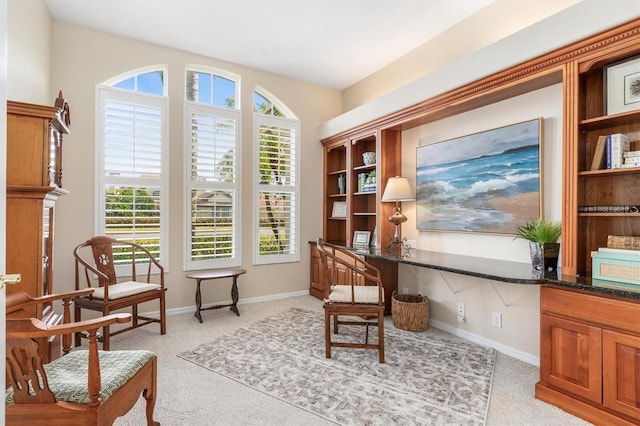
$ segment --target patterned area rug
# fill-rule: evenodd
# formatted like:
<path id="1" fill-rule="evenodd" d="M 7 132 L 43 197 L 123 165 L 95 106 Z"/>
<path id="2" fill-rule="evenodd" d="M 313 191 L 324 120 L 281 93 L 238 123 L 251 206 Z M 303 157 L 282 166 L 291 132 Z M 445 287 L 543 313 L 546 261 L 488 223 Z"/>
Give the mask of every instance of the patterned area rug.
<path id="1" fill-rule="evenodd" d="M 387 321 L 385 325 L 385 347 L 386 363 L 380 365 L 376 350 L 333 348 L 331 359 L 326 359 L 324 349 L 324 315 L 320 313 L 292 308 L 178 355 L 184 359 L 303 409 L 308 410 L 343 425 L 436 424 L 482 425 L 485 421 L 495 361 L 495 350 L 457 339 L 431 335 L 427 332 L 410 332 L 397 329 Z M 346 339 L 364 338 L 364 326 L 341 326 L 340 337 Z M 374 329 L 370 336 L 378 337 Z"/>

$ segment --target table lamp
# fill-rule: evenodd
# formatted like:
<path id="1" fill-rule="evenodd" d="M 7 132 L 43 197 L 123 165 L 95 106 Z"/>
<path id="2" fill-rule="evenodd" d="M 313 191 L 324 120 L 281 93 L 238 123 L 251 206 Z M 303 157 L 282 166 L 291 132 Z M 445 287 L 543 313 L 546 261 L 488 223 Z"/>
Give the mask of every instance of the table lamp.
<path id="1" fill-rule="evenodd" d="M 407 220 L 406 216 L 402 214 L 400 204 L 401 201 L 411 201 L 416 199 L 411 189 L 408 179 L 404 177 L 396 176 L 389 179 L 381 200 L 383 202 L 395 202 L 396 204 L 393 210 L 393 214 L 387 218 L 388 220 L 395 225 L 395 233 L 390 246 L 394 246 L 398 244 L 404 244 L 399 238 L 399 225 Z"/>

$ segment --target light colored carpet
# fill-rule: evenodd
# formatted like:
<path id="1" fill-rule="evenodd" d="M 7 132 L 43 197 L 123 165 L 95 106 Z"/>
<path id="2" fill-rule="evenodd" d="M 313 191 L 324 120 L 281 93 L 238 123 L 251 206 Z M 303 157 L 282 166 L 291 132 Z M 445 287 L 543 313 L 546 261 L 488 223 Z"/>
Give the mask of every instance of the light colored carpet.
<path id="1" fill-rule="evenodd" d="M 334 347 L 331 360 L 324 357 L 324 319 L 322 313 L 292 308 L 182 353 L 180 357 L 301 408 L 309 410 L 343 425 L 377 425 L 400 424 L 426 425 L 437 424 L 457 424 L 484 425 L 495 361 L 495 350 L 457 339 L 405 331 L 392 327 L 385 331 L 386 363 L 379 364 L 377 351 Z M 337 341 L 364 342 L 365 327 L 342 325 Z M 370 338 L 373 344 L 377 338 L 377 333 L 372 332 Z"/>
<path id="2" fill-rule="evenodd" d="M 203 312 L 203 325 L 190 313 L 168 316 L 167 335 L 160 335 L 158 326 L 148 326 L 119 335 L 112 339 L 112 350 L 145 348 L 158 354 L 158 395 L 154 418 L 165 426 L 182 425 L 314 425 L 322 426 L 336 423 L 218 374 L 205 372 L 203 368 L 179 358 L 176 354 L 231 333 L 238 329 L 294 307 L 322 313 L 322 302 L 310 296 L 303 296 L 266 302 L 239 305 L 240 317 L 226 309 Z M 583 426 L 589 424 L 555 407 L 534 398 L 534 386 L 540 377 L 538 368 L 498 352 L 497 356 L 486 424 L 490 426 L 497 425 Z M 144 402 L 141 397 L 135 407 L 125 416 L 117 420 L 115 425 L 144 425 Z M 453 336 L 431 327 L 425 333 L 435 336 Z M 390 316 L 385 323 L 386 330 L 393 328 Z"/>

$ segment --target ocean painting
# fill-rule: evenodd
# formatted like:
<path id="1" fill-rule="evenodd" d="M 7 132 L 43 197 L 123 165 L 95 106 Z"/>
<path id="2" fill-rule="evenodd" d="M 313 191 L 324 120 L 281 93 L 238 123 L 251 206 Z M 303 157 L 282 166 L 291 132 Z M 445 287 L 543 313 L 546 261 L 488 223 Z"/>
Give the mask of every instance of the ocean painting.
<path id="1" fill-rule="evenodd" d="M 542 119 L 536 119 L 428 145 L 422 145 L 417 148 L 417 182 L 416 197 L 418 229 L 506 234 L 515 234 L 515 226 L 524 224 L 530 219 L 538 219 L 541 214 L 541 139 Z"/>

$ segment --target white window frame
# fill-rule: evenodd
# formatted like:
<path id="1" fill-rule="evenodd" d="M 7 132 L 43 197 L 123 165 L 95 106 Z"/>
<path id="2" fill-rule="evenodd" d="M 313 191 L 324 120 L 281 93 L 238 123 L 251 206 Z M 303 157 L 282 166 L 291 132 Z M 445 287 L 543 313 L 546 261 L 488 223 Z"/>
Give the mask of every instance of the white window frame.
<path id="1" fill-rule="evenodd" d="M 106 235 L 105 189 L 106 185 L 115 184 L 130 186 L 151 186 L 160 188 L 160 260 L 165 268 L 165 273 L 169 271 L 168 248 L 169 199 L 168 194 L 169 170 L 169 97 L 142 93 L 100 85 L 96 89 L 96 100 L 95 133 L 96 149 L 95 154 L 96 186 L 94 235 Z M 161 177 L 157 179 L 109 177 L 105 175 L 104 159 L 103 154 L 105 148 L 104 143 L 104 100 L 111 100 L 152 106 L 160 108 L 162 125 L 161 148 L 162 155 L 161 162 Z M 126 265 L 118 265 L 115 273 L 128 273 L 131 269 Z"/>
<path id="2" fill-rule="evenodd" d="M 241 252 L 242 220 L 241 214 L 242 186 L 242 171 L 241 114 L 240 110 L 233 108 L 224 108 L 198 102 L 185 100 L 184 113 L 184 189 L 184 248 L 183 254 L 185 271 L 238 266 L 242 264 Z M 232 257 L 220 259 L 212 259 L 193 261 L 190 254 L 192 244 L 191 223 L 191 192 L 194 187 L 200 188 L 204 186 L 211 189 L 234 190 L 235 196 L 233 203 L 233 237 L 234 245 Z M 231 119 L 236 121 L 236 128 L 235 157 L 236 161 L 235 174 L 235 182 L 231 183 L 219 182 L 202 182 L 195 184 L 191 178 L 191 138 L 190 117 L 191 111 L 206 115 L 210 115 L 223 118 Z"/>
<path id="3" fill-rule="evenodd" d="M 235 98 L 234 107 L 228 109 L 241 110 L 240 105 L 240 76 L 231 72 L 218 68 L 187 64 L 184 72 L 185 84 L 183 85 L 184 93 L 183 99 L 187 102 L 194 102 L 203 105 L 207 105 L 225 109 L 225 107 L 209 104 L 202 103 L 195 101 L 191 101 L 187 99 L 186 79 L 189 71 L 199 72 L 224 78 L 235 82 Z"/>
<path id="4" fill-rule="evenodd" d="M 254 112 L 253 135 L 253 172 L 254 176 L 253 195 L 253 264 L 257 265 L 296 262 L 300 260 L 300 161 L 300 123 L 298 119 L 272 116 Z M 285 192 L 291 193 L 295 200 L 294 209 L 292 213 L 295 217 L 291 223 L 295 230 L 295 234 L 291 241 L 292 253 L 264 255 L 260 255 L 260 220 L 259 195 L 262 191 Z M 289 186 L 266 184 L 260 184 L 259 161 L 260 154 L 259 143 L 260 134 L 259 129 L 261 125 L 281 127 L 289 127 L 295 131 L 295 165 L 293 169 L 295 174 L 294 185 Z"/>

